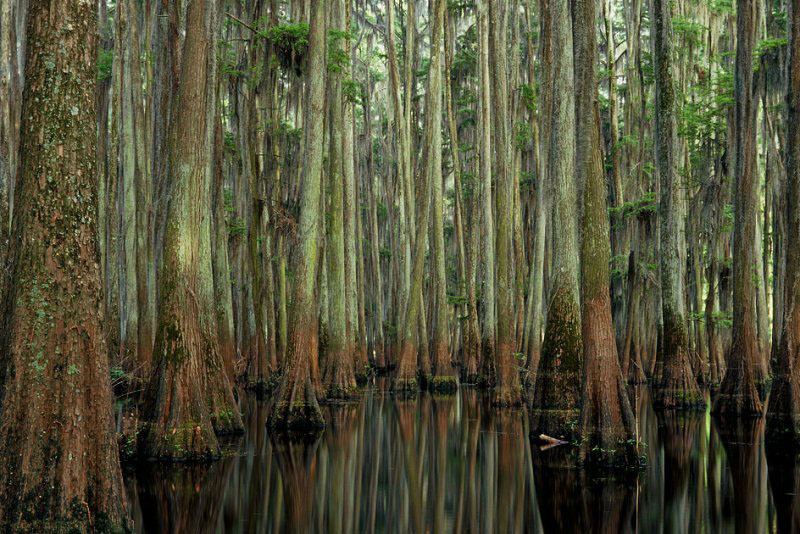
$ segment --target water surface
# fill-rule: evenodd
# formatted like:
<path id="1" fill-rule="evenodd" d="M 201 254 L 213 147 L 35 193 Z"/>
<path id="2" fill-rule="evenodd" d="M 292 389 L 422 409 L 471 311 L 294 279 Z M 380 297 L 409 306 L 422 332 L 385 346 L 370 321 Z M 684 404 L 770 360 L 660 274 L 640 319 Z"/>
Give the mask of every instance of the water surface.
<path id="1" fill-rule="evenodd" d="M 494 410 L 483 393 L 462 387 L 457 395 L 444 397 L 422 394 L 415 400 L 402 400 L 385 390 L 385 382 L 378 382 L 355 404 L 322 407 L 328 426 L 318 439 L 308 443 L 288 442 L 270 437 L 265 424 L 270 402 L 240 395 L 247 432 L 225 444 L 231 455 L 218 462 L 202 465 L 145 463 L 127 467 L 125 475 L 132 515 L 138 532 L 158 533 L 353 532 L 669 532 L 800 532 L 800 466 L 796 457 L 784 449 L 764 445 L 764 419 L 743 422 L 732 428 L 720 428 L 709 413 L 655 415 L 645 389 L 635 390 L 640 434 L 648 460 L 647 469 L 634 476 L 599 477 L 574 469 L 553 468 L 561 454 L 557 448 L 543 451 L 528 436 L 526 410 Z"/>

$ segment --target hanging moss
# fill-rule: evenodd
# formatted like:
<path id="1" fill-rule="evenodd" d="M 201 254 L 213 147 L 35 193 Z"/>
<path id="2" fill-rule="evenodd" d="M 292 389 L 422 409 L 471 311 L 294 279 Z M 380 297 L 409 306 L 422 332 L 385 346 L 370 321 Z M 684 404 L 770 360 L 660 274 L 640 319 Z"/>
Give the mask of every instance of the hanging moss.
<path id="1" fill-rule="evenodd" d="M 304 62 L 309 42 L 309 25 L 306 23 L 287 23 L 276 25 L 258 33 L 259 36 L 267 40 L 273 45 L 273 49 L 276 53 L 281 67 L 287 70 L 294 69 L 298 75 L 302 74 L 302 70 L 301 66 Z"/>

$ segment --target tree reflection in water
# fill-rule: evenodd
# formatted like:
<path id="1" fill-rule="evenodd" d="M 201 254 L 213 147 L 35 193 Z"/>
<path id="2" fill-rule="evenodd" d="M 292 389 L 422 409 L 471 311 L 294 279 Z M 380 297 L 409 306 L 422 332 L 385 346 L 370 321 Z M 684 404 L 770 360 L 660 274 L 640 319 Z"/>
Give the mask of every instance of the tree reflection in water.
<path id="1" fill-rule="evenodd" d="M 613 476 L 573 469 L 574 449 L 567 445 L 543 450 L 529 439 L 525 409 L 495 409 L 485 394 L 465 387 L 452 397 L 422 394 L 414 400 L 393 396 L 379 383 L 354 403 L 322 407 L 328 426 L 319 438 L 303 442 L 269 434 L 265 424 L 270 402 L 241 394 L 246 435 L 228 444 L 228 455 L 219 462 L 201 465 L 144 463 L 129 466 L 125 474 L 131 512 L 139 532 L 157 533 L 254 532 L 600 532 L 800 532 L 800 455 L 783 445 L 764 444 L 764 420 L 747 420 L 723 429 L 709 414 L 655 413 L 644 387 L 633 390 L 643 454 L 647 456 L 648 467 L 640 473 Z"/>

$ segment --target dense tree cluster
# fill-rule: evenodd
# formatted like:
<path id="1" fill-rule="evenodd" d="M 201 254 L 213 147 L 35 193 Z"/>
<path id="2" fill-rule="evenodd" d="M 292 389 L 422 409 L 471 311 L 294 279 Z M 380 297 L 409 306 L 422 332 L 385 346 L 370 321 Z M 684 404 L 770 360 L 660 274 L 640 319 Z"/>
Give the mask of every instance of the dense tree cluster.
<path id="1" fill-rule="evenodd" d="M 246 389 L 270 398 L 269 426 L 276 434 L 318 431 L 326 425 L 319 403 L 351 401 L 374 375 L 389 375 L 394 395 L 413 397 L 422 387 L 446 395 L 467 384 L 489 389 L 497 412 L 526 405 L 532 432 L 575 442 L 573 461 L 591 466 L 637 468 L 641 462 L 629 384 L 650 382 L 658 410 L 704 408 L 709 396 L 721 420 L 767 416 L 767 434 L 800 442 L 800 106 L 800 0 L 571 0 L 48 0 L 0 0 L 0 253 L 4 265 L 0 343 L 0 449 L 8 460 L 0 471 L 0 521 L 34 531 L 40 524 L 121 526 L 126 521 L 119 455 L 182 461 L 219 458 L 219 436 L 245 430 L 236 399 Z M 115 394 L 126 414 L 115 437 L 111 407 Z"/>

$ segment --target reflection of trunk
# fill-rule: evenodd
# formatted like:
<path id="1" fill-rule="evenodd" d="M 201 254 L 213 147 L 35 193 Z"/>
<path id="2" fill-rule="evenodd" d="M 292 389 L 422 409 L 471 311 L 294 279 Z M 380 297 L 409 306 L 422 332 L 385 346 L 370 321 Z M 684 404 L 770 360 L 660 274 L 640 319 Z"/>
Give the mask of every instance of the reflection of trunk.
<path id="1" fill-rule="evenodd" d="M 660 440 L 663 444 L 664 463 L 665 523 L 665 532 L 687 532 L 689 518 L 686 514 L 689 495 L 690 458 L 695 436 L 699 435 L 702 418 L 678 414 L 671 411 L 658 413 L 658 431 Z"/>
<path id="2" fill-rule="evenodd" d="M 500 410 L 492 416 L 494 427 L 498 437 L 496 493 L 498 506 L 496 520 L 497 532 L 516 532 L 524 493 L 520 489 L 520 485 L 525 477 L 525 473 L 523 469 L 524 449 L 519 442 L 520 439 L 526 439 L 523 426 L 523 415 L 520 411 Z"/>
<path id="3" fill-rule="evenodd" d="M 763 478 L 766 474 L 762 468 L 764 464 L 763 452 L 764 418 L 739 418 L 734 421 L 725 421 L 719 426 L 720 436 L 731 471 L 734 497 L 735 529 L 737 533 L 746 533 L 759 532 L 765 523 L 766 507 L 759 497 L 767 490 Z"/>
<path id="4" fill-rule="evenodd" d="M 422 489 L 417 473 L 419 461 L 413 437 L 414 414 L 415 404 L 402 401 L 398 401 L 394 403 L 400 435 L 400 444 L 403 454 L 402 460 L 406 481 L 406 493 L 410 499 L 411 515 L 415 532 L 424 532 L 423 501 Z"/>
<path id="5" fill-rule="evenodd" d="M 786 448 L 779 444 L 773 444 L 767 441 L 766 453 L 769 471 L 768 476 L 772 497 L 775 507 L 778 532 L 800 532 L 800 475 L 800 458 L 794 450 Z"/>
<path id="6" fill-rule="evenodd" d="M 348 527 L 348 515 L 352 510 L 353 506 L 349 492 L 353 491 L 357 481 L 350 479 L 351 475 L 348 470 L 356 445 L 356 432 L 360 433 L 363 426 L 363 421 L 358 421 L 357 407 L 354 403 L 343 405 L 332 405 L 325 413 L 327 424 L 323 439 L 324 444 L 322 449 L 326 453 L 319 455 L 323 462 L 320 467 L 320 478 L 321 485 L 327 496 L 325 504 L 328 510 L 327 522 L 325 528 L 326 532 L 353 532 L 352 527 Z M 309 493 L 315 494 L 310 487 Z"/>
<path id="7" fill-rule="evenodd" d="M 226 485 L 234 462 L 225 461 L 214 465 L 159 465 L 155 464 L 147 466 L 138 476 L 138 498 L 144 512 L 140 527 L 146 532 L 190 532 L 200 534 L 210 534 L 216 532 L 223 509 Z"/>
<path id="8" fill-rule="evenodd" d="M 308 441 L 296 441 L 280 438 L 272 442 L 273 449 L 281 474 L 286 503 L 285 507 L 286 519 L 285 528 L 287 532 L 298 533 L 312 532 L 312 507 L 318 468 L 318 461 L 316 452 L 320 441 L 318 435 L 315 439 Z"/>
<path id="9" fill-rule="evenodd" d="M 434 434 L 436 446 L 435 471 L 434 516 L 433 532 L 445 532 L 445 502 L 448 496 L 446 483 L 447 479 L 448 427 L 448 422 L 453 406 L 452 397 L 439 399 L 435 398 L 432 403 L 434 422 Z"/>
<path id="10" fill-rule="evenodd" d="M 4 460 L 0 469 L 0 522 L 5 530 L 39 532 L 57 528 L 79 531 L 94 530 L 93 519 L 105 514 L 112 528 L 124 526 L 126 511 L 117 446 L 114 438 L 108 365 L 103 326 L 103 305 L 97 224 L 95 56 L 97 52 L 97 3 L 72 0 L 32 3 L 27 26 L 28 38 L 18 174 L 12 236 L 4 280 L 3 326 L 0 342 L 2 356 L 0 416 L 0 451 Z"/>
<path id="11" fill-rule="evenodd" d="M 612 533 L 633 531 L 633 488 L 629 481 L 610 478 L 594 481 L 587 477 L 584 471 L 560 467 L 543 467 L 539 466 L 534 478 L 537 499 L 544 532 L 593 532 Z"/>

